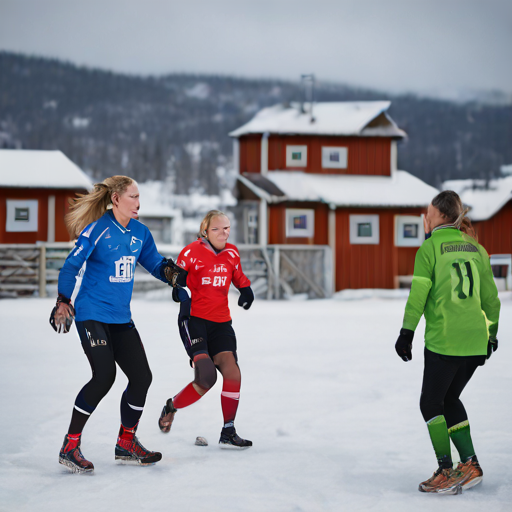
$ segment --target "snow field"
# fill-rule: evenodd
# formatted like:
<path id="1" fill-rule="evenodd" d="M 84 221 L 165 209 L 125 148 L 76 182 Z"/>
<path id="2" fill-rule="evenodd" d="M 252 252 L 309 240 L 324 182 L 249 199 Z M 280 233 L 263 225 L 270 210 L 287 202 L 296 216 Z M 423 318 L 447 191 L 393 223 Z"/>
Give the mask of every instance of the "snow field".
<path id="1" fill-rule="evenodd" d="M 165 400 L 175 394 L 193 378 L 176 326 L 177 304 L 155 293 L 132 301 L 132 314 L 144 343 L 154 377 L 138 433 L 143 446 L 163 452 L 163 460 L 153 467 L 119 466 L 114 461 L 114 447 L 119 426 L 119 401 L 127 379 L 119 369 L 114 386 L 97 408 L 83 432 L 82 451 L 96 466 L 92 475 L 72 475 L 57 460 L 76 394 L 90 377 L 90 369 L 75 332 L 58 336 L 47 323 L 54 299 L 0 300 L 0 374 L 2 381 L 0 428 L 0 511 L 39 512 L 60 510 L 129 511 L 264 511 L 429 511 L 449 505 L 450 511 L 512 511 L 512 491 L 507 470 L 512 450 L 510 391 L 512 385 L 511 362 L 512 304 L 509 295 L 503 295 L 499 350 L 483 368 L 479 368 L 462 396 L 470 419 L 474 443 L 484 471 L 483 484 L 459 496 L 440 497 L 419 493 L 416 486 L 435 471 L 436 461 L 418 405 L 422 377 L 423 321 L 416 332 L 411 363 L 403 363 L 394 352 L 406 299 L 386 299 L 256 302 L 248 312 L 236 306 L 237 295 L 229 296 L 242 372 L 242 391 L 236 424 L 238 433 L 254 442 L 254 447 L 244 451 L 219 450 L 217 443 L 222 423 L 220 396 L 222 378 L 201 401 L 177 414 L 170 434 L 161 434 L 156 423 Z M 199 447 L 193 444 L 197 435 L 206 437 L 210 446 Z"/>

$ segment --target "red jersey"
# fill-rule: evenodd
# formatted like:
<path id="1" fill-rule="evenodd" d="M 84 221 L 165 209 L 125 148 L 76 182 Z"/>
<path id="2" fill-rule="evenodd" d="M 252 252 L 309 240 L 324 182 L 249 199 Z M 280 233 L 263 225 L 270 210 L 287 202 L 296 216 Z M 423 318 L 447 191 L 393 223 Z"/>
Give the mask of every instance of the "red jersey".
<path id="1" fill-rule="evenodd" d="M 237 249 L 234 245 L 227 243 L 224 249 L 218 253 L 215 252 L 209 242 L 199 239 L 185 247 L 178 257 L 177 264 L 188 272 L 187 285 L 191 293 L 191 315 L 197 317 L 216 322 L 225 322 L 231 320 L 228 304 L 228 292 L 232 281 L 237 289 L 250 286 L 250 281 L 243 273 L 240 260 L 240 256 Z"/>

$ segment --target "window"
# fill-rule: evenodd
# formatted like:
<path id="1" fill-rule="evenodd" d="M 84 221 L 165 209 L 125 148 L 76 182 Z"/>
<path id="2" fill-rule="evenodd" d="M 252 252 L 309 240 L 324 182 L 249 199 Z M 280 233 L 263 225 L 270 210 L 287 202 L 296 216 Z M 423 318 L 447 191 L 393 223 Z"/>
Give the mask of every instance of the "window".
<path id="1" fill-rule="evenodd" d="M 36 232 L 38 229 L 38 200 L 8 200 L 6 202 L 7 217 L 6 215 L 6 232 Z"/>
<path id="2" fill-rule="evenodd" d="M 378 245 L 380 240 L 379 233 L 379 215 L 350 215 L 349 225 L 350 223 L 350 244 L 365 244 Z"/>
<path id="3" fill-rule="evenodd" d="M 348 165 L 348 148 L 344 147 L 322 147 L 322 168 L 346 169 Z"/>
<path id="4" fill-rule="evenodd" d="M 314 209 L 286 209 L 286 237 L 290 238 L 293 237 L 297 237 L 312 238 L 314 235 Z"/>
<path id="5" fill-rule="evenodd" d="M 307 146 L 294 146 L 286 145 L 286 167 L 307 167 Z"/>
<path id="6" fill-rule="evenodd" d="M 395 215 L 395 246 L 400 247 L 418 247 L 424 242 L 424 233 L 422 217 L 421 216 L 417 216 Z"/>

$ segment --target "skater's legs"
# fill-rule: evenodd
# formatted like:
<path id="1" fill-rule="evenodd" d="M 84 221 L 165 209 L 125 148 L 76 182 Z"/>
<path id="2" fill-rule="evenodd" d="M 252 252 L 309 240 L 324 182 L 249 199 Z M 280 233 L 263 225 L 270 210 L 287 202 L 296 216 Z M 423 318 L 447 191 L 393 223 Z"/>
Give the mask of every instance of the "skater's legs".
<path id="1" fill-rule="evenodd" d="M 461 366 L 447 392 L 445 399 L 445 414 L 449 435 L 459 453 L 461 462 L 465 463 L 469 459 L 475 456 L 475 452 L 472 441 L 467 413 L 459 397 L 466 385 L 474 374 L 479 362 L 470 360 Z"/>
<path id="2" fill-rule="evenodd" d="M 188 406 L 194 403 L 202 397 L 216 382 L 217 377 L 215 367 L 213 362 L 207 354 L 196 354 L 193 359 L 194 365 L 194 380 L 190 383 L 173 398 L 173 404 L 176 409 L 180 409 Z"/>
<path id="3" fill-rule="evenodd" d="M 425 361 L 423 381 L 420 402 L 420 407 L 424 420 L 426 421 L 429 433 L 438 462 L 441 467 L 451 468 L 452 464 L 449 433 L 444 415 L 445 397 L 447 392 L 460 366 L 456 360 L 445 359 L 425 348 Z"/>
<path id="4" fill-rule="evenodd" d="M 152 375 L 143 345 L 138 332 L 133 323 L 120 325 L 110 328 L 114 351 L 114 357 L 119 366 L 128 378 L 128 384 L 121 398 L 121 422 L 123 426 L 129 429 L 133 429 L 137 424 L 142 414 L 144 407 L 148 390 L 152 381 Z"/>
<path id="5" fill-rule="evenodd" d="M 223 376 L 223 387 L 221 395 L 221 403 L 223 414 L 225 428 L 233 427 L 240 397 L 241 377 L 241 373 L 233 352 L 222 352 L 214 356 L 214 362 Z"/>
<path id="6" fill-rule="evenodd" d="M 93 321 L 76 322 L 77 329 L 81 340 L 83 349 L 89 361 L 92 371 L 92 378 L 82 389 L 77 396 L 68 433 L 73 434 L 80 434 L 90 416 L 98 404 L 110 389 L 114 382 L 116 373 L 115 363 L 112 344 L 105 324 Z"/>

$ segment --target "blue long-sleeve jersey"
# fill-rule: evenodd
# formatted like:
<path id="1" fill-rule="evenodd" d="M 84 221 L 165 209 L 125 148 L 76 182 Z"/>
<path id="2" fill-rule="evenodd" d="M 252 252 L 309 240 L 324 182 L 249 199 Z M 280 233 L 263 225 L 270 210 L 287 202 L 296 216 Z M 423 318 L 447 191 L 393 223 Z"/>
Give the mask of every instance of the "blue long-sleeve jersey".
<path id="1" fill-rule="evenodd" d="M 166 259 L 159 254 L 149 229 L 137 220 L 131 219 L 126 228 L 117 222 L 112 212 L 108 211 L 101 218 L 87 226 L 80 235 L 74 248 L 68 256 L 59 274 L 58 291 L 68 298 L 72 296 L 76 283 L 77 276 L 83 272 L 80 288 L 74 302 L 76 321 L 95 320 L 107 323 L 128 323 L 131 319 L 130 305 L 133 289 L 133 282 L 135 267 L 138 262 L 155 277 L 167 283 L 163 274 Z"/>

